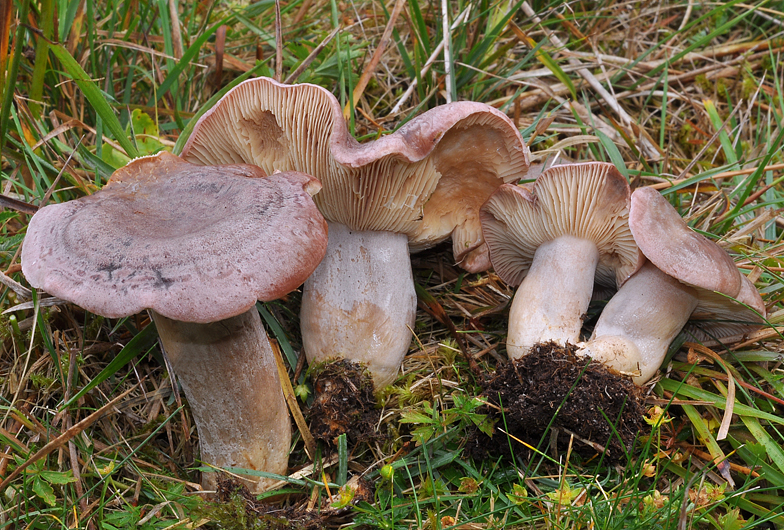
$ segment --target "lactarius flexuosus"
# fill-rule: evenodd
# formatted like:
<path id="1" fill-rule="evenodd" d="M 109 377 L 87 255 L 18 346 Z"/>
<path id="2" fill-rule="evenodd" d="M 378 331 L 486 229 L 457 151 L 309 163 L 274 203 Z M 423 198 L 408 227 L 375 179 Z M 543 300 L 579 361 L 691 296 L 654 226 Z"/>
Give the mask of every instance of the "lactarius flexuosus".
<path id="1" fill-rule="evenodd" d="M 31 220 L 22 251 L 22 269 L 30 284 L 102 316 L 120 318 L 149 308 L 153 316 L 164 348 L 185 391 L 198 427 L 202 460 L 211 465 L 286 473 L 290 440 L 290 423 L 273 355 L 255 305 L 258 300 L 273 300 L 298 287 L 323 258 L 327 241 L 327 226 L 310 197 L 320 189 L 319 181 L 301 173 L 282 173 L 266 177 L 260 168 L 248 165 L 196 166 L 166 152 L 153 156 L 137 159 L 117 171 L 101 191 L 81 199 L 42 208 Z M 265 484 L 257 477 L 247 476 L 248 484 L 256 491 Z M 203 483 L 208 488 L 214 487 L 214 474 L 204 474 Z"/>

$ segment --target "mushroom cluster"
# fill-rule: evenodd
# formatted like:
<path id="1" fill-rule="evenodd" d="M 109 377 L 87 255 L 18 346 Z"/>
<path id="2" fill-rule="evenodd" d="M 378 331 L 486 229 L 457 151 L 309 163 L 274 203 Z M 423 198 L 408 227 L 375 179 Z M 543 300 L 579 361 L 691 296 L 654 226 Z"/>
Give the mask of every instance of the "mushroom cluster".
<path id="1" fill-rule="evenodd" d="M 180 158 L 168 153 L 137 159 L 115 173 L 102 191 L 86 198 L 42 208 L 31 220 L 22 251 L 23 271 L 30 284 L 97 314 L 115 318 L 150 310 L 164 349 L 187 395 L 199 432 L 202 460 L 212 465 L 285 473 L 292 431 L 274 357 L 254 304 L 275 299 L 304 284 L 301 315 L 303 348 L 311 364 L 339 357 L 364 364 L 370 371 L 376 390 L 392 382 L 409 347 L 417 303 L 409 254 L 452 238 L 454 261 L 473 273 L 492 267 L 508 284 L 519 286 L 510 309 L 507 348 L 510 358 L 524 358 L 544 343 L 571 347 L 642 384 L 655 375 L 673 338 L 691 321 L 688 332 L 700 340 L 745 332 L 762 323 L 766 311 L 759 294 L 720 247 L 691 230 L 657 191 L 644 187 L 633 192 L 613 164 L 595 162 L 554 166 L 541 173 L 532 184 L 509 184 L 527 174 L 529 153 L 517 129 L 504 114 L 484 104 L 465 102 L 444 105 L 418 116 L 390 135 L 361 145 L 349 133 L 333 94 L 316 85 L 284 85 L 263 77 L 241 83 L 199 120 Z M 589 340 L 580 341 L 583 320 L 595 289 L 618 291 L 603 310 Z M 266 481 L 246 476 L 251 489 L 262 490 Z M 203 486 L 213 488 L 214 475 L 204 474 Z"/>
<path id="2" fill-rule="evenodd" d="M 392 382 L 409 347 L 415 316 L 416 298 L 409 254 L 451 238 L 456 262 L 469 271 L 483 271 L 491 266 L 478 215 L 479 207 L 498 186 L 525 174 L 529 164 L 527 147 L 509 117 L 492 107 L 474 102 L 451 103 L 422 114 L 388 136 L 361 145 L 349 134 L 338 103 L 329 91 L 313 85 L 286 86 L 264 78 L 241 83 L 200 119 L 180 158 L 167 153 L 137 159 L 115 173 L 101 192 L 79 200 L 43 208 L 31 221 L 22 255 L 24 273 L 32 285 L 102 316 L 123 317 L 148 309 L 155 322 L 163 347 L 187 396 L 199 431 L 202 460 L 211 465 L 283 473 L 286 469 L 291 427 L 270 348 L 254 304 L 282 296 L 306 280 L 301 315 L 304 349 L 311 364 L 338 356 L 366 364 L 378 389 Z M 251 490 L 262 490 L 265 481 L 247 476 Z M 204 488 L 214 487 L 213 474 L 204 474 Z"/>
<path id="3" fill-rule="evenodd" d="M 610 163 L 584 163 L 556 166 L 544 171 L 532 185 L 503 185 L 484 203 L 480 214 L 492 264 L 500 277 L 510 284 L 519 286 L 510 310 L 507 350 L 512 359 L 527 355 L 535 345 L 548 342 L 579 346 L 579 352 L 590 356 L 618 372 L 632 375 L 638 385 L 651 379 L 663 361 L 669 344 L 693 316 L 690 333 L 700 340 L 747 332 L 762 324 L 766 311 L 758 292 L 740 272 L 729 255 L 716 244 L 691 230 L 661 194 L 650 188 L 640 188 L 630 193 L 627 182 Z M 618 289 L 601 314 L 589 341 L 580 342 L 582 324 L 595 284 L 601 287 Z"/>
<path id="4" fill-rule="evenodd" d="M 590 340 L 580 345 L 582 352 L 623 373 L 634 374 L 634 381 L 641 384 L 652 378 L 663 361 L 670 343 L 692 317 L 694 325 L 690 333 L 699 340 L 712 339 L 748 332 L 762 325 L 766 310 L 760 295 L 748 279 L 740 273 L 731 257 L 715 243 L 690 229 L 667 200 L 653 188 L 639 188 L 632 194 L 629 221 L 630 228 L 647 261 L 640 270 L 627 281 L 611 299 L 600 315 Z"/>
<path id="5" fill-rule="evenodd" d="M 520 185 L 503 184 L 484 204 L 479 212 L 494 271 L 507 283 L 518 288 L 511 303 L 506 348 L 511 361 L 483 383 L 483 396 L 490 402 L 489 417 L 497 416 L 492 406 L 504 410 L 504 425 L 512 435 L 535 445 L 548 431 L 554 444 L 559 430 L 587 442 L 576 450 L 593 454 L 598 447 L 609 461 L 622 460 L 640 431 L 643 411 L 640 385 L 653 377 L 664 360 L 669 344 L 686 325 L 686 332 L 698 340 L 748 332 L 762 324 L 766 309 L 753 284 L 742 275 L 728 254 L 717 245 L 691 230 L 661 194 L 650 188 L 640 188 L 631 193 L 628 184 L 612 164 L 591 162 L 554 166 L 541 173 L 533 183 Z M 582 341 L 581 333 L 589 304 L 595 292 L 615 292 L 602 311 L 589 340 Z M 469 445 L 477 455 L 507 451 L 490 440 L 470 440 Z"/>
<path id="6" fill-rule="evenodd" d="M 183 159 L 200 164 L 251 163 L 269 172 L 294 170 L 313 175 L 323 183 L 323 189 L 314 200 L 329 224 L 329 242 L 326 258 L 305 284 L 300 317 L 304 350 L 310 365 L 338 357 L 367 365 L 377 389 L 392 382 L 410 345 L 417 300 L 408 252 L 424 249 L 452 237 L 454 260 L 468 271 L 486 270 L 490 265 L 478 215 L 479 207 L 499 185 L 524 176 L 529 164 L 527 149 L 516 127 L 505 114 L 486 104 L 462 101 L 437 107 L 413 119 L 393 133 L 360 145 L 349 133 L 338 101 L 329 91 L 311 84 L 285 85 L 263 77 L 239 83 L 199 120 L 182 153 Z"/>
<path id="7" fill-rule="evenodd" d="M 198 428 L 202 461 L 214 466 L 243 468 L 281 474 L 286 472 L 292 429 L 274 357 L 255 305 L 258 300 L 273 300 L 298 287 L 315 268 L 326 251 L 327 226 L 310 197 L 321 189 L 318 180 L 300 173 L 280 173 L 266 177 L 261 169 L 252 165 L 197 166 L 166 152 L 137 159 L 117 171 L 100 192 L 77 200 L 44 207 L 33 216 L 22 248 L 22 269 L 30 284 L 97 314 L 114 318 L 127 316 L 149 309 L 155 322 L 163 348 L 185 392 Z M 247 483 L 255 492 L 267 481 L 247 475 Z M 214 473 L 203 474 L 203 487 L 214 490 Z"/>
<path id="8" fill-rule="evenodd" d="M 531 186 L 503 185 L 490 197 L 481 210 L 482 226 L 496 273 L 510 285 L 519 285 L 510 310 L 507 352 L 511 358 L 519 358 L 529 353 L 536 344 L 553 341 L 561 345 L 578 342 L 584 314 L 590 302 L 595 282 L 611 287 L 622 284 L 640 265 L 639 252 L 628 226 L 629 185 L 614 166 L 606 163 L 584 163 L 555 166 L 543 172 Z"/>

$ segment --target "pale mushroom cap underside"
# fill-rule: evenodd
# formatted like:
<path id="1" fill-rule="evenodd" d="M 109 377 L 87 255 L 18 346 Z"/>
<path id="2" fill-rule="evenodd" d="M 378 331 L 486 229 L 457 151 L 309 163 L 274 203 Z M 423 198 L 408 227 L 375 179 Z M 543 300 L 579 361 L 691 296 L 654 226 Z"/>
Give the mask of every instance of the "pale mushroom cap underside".
<path id="1" fill-rule="evenodd" d="M 505 114 L 485 104 L 473 102 L 459 102 L 437 107 L 413 119 L 393 133 L 360 145 L 348 132 L 339 103 L 329 91 L 312 84 L 284 85 L 267 78 L 258 78 L 243 82 L 226 94 L 218 104 L 200 119 L 182 153 L 184 159 L 198 164 L 249 163 L 259 165 L 267 172 L 295 170 L 313 175 L 322 181 L 323 189 L 314 199 L 326 220 L 343 224 L 354 230 L 391 231 L 408 234 L 413 251 L 429 247 L 452 236 L 455 240 L 455 256 L 458 261 L 483 243 L 477 211 L 484 201 L 500 184 L 523 177 L 528 167 L 528 150 L 517 130 Z"/>
<path id="2" fill-rule="evenodd" d="M 764 324 L 766 316 L 766 308 L 760 295 L 753 283 L 740 273 L 741 287 L 737 297 L 729 297 L 713 291 L 698 290 L 698 302 L 686 328 L 687 333 L 697 340 L 703 341 L 748 333 L 757 329 Z"/>
<path id="3" fill-rule="evenodd" d="M 490 197 L 480 211 L 484 237 L 490 249 L 490 257 L 494 268 L 504 281 L 513 286 L 519 285 L 525 277 L 532 262 L 536 250 L 542 243 L 566 235 L 594 241 L 599 252 L 599 261 L 596 272 L 596 283 L 607 286 L 619 286 L 642 265 L 642 259 L 628 226 L 629 202 L 629 185 L 612 164 L 602 163 L 581 163 L 555 166 L 543 172 L 533 184 L 523 185 L 505 184 Z"/>
<path id="4" fill-rule="evenodd" d="M 30 284 L 102 316 L 123 317 L 149 308 L 169 318 L 189 322 L 213 322 L 243 313 L 258 300 L 272 300 L 298 287 L 325 256 L 328 228 L 309 195 L 318 188 L 318 181 L 301 173 L 280 173 L 266 177 L 258 167 L 234 165 L 211 167 L 192 165 L 167 152 L 135 160 L 114 174 L 103 190 L 88 197 L 42 208 L 31 220 L 22 250 L 22 269 Z"/>
<path id="5" fill-rule="evenodd" d="M 629 222 L 632 232 L 643 254 L 660 270 L 686 284 L 734 297 L 738 295 L 741 288 L 741 275 L 731 257 L 718 245 L 705 237 L 691 230 L 671 204 L 657 191 L 651 188 L 637 188 L 632 195 Z"/>

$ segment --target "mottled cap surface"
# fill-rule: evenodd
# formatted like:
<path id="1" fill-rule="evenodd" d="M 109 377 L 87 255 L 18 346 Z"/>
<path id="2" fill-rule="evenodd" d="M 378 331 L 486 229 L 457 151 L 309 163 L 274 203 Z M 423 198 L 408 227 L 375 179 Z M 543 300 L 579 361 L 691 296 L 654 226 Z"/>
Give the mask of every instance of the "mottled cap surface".
<path id="1" fill-rule="evenodd" d="M 612 164 L 590 162 L 554 166 L 544 171 L 533 184 L 521 185 L 506 184 L 500 187 L 482 207 L 480 214 L 485 239 L 490 250 L 490 258 L 495 270 L 504 281 L 513 286 L 519 285 L 525 277 L 539 245 L 565 235 L 586 239 L 595 243 L 599 252 L 596 280 L 601 285 L 612 287 L 622 285 L 629 276 L 641 266 L 642 259 L 628 226 L 629 204 L 629 184 Z"/>
<path id="2" fill-rule="evenodd" d="M 528 166 L 528 150 L 516 128 L 506 115 L 494 108 L 478 102 L 458 102 L 437 107 L 411 120 L 394 133 L 360 145 L 349 133 L 339 103 L 329 91 L 312 84 L 283 85 L 265 77 L 243 82 L 229 92 L 199 120 L 182 153 L 183 159 L 200 164 L 250 163 L 260 166 L 268 173 L 293 170 L 311 174 L 322 182 L 324 188 L 314 199 L 326 220 L 343 224 L 354 230 L 392 231 L 408 235 L 412 251 L 423 250 L 452 236 L 456 262 L 471 267 L 487 266 L 490 262 L 479 254 L 485 253 L 478 215 L 479 207 L 499 185 L 525 176 Z"/>
<path id="3" fill-rule="evenodd" d="M 686 284 L 711 291 L 716 291 L 731 297 L 736 297 L 741 289 L 741 275 L 731 257 L 720 247 L 705 237 L 691 230 L 671 204 L 657 191 L 651 188 L 637 188 L 632 195 L 629 222 L 634 237 L 644 255 L 659 269 L 670 276 Z"/>
<path id="4" fill-rule="evenodd" d="M 22 270 L 31 285 L 106 317 L 123 317 L 149 308 L 171 319 L 190 322 L 212 322 L 240 314 L 259 300 L 272 300 L 298 287 L 321 261 L 326 250 L 327 227 L 310 196 L 321 188 L 317 180 L 300 173 L 282 173 L 264 177 L 262 169 L 247 165 L 203 166 L 192 165 L 167 152 L 137 159 L 115 172 L 105 188 L 89 197 L 44 207 L 32 217 L 22 249 Z"/>

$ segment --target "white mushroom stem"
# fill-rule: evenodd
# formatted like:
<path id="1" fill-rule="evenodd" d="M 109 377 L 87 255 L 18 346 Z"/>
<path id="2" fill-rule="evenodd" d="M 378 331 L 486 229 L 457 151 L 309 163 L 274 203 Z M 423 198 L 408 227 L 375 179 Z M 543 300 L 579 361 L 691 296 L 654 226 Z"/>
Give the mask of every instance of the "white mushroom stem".
<path id="1" fill-rule="evenodd" d="M 685 325 L 698 303 L 695 290 L 662 272 L 648 261 L 638 272 L 628 279 L 603 310 L 590 340 L 581 345 L 581 353 L 586 354 L 620 372 L 634 374 L 634 380 L 638 385 L 648 381 L 657 371 L 666 355 L 668 346 Z"/>
<path id="2" fill-rule="evenodd" d="M 595 273 L 599 258 L 597 247 L 592 241 L 571 236 L 562 236 L 542 244 L 537 248 L 529 271 L 516 292 L 510 311 L 507 342 L 507 351 L 510 358 L 519 358 L 528 354 L 533 346 L 542 342 L 553 341 L 561 345 L 578 343 L 583 317 L 591 300 Z"/>
<path id="3" fill-rule="evenodd" d="M 372 375 L 376 389 L 381 389 L 393 381 L 408 350 L 415 321 L 416 297 L 406 235 L 383 231 L 354 231 L 341 224 L 329 222 L 329 237 L 326 256 L 304 285 L 301 312 L 301 326 L 304 350 L 310 364 L 340 358 L 365 364 Z"/>
<path id="4" fill-rule="evenodd" d="M 164 349 L 184 390 L 198 429 L 202 462 L 222 468 L 233 467 L 286 474 L 291 435 L 290 419 L 282 391 L 273 353 L 255 306 L 241 315 L 209 324 L 187 323 L 174 320 L 152 313 Z M 246 475 L 246 483 L 253 492 L 262 491 L 270 480 Z M 214 490 L 216 485 L 216 473 L 203 473 L 202 485 L 207 490 Z"/>

